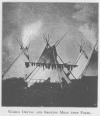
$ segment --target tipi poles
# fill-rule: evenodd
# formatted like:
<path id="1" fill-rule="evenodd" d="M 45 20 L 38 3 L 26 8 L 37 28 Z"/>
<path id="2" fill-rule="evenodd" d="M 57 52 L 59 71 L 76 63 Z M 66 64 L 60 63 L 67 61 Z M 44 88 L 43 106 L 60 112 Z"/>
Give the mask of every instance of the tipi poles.
<path id="1" fill-rule="evenodd" d="M 62 62 L 63 63 L 64 63 L 60 56 L 57 54 L 57 55 L 60 59 Z M 75 79 L 76 79 L 74 75 L 73 75 L 71 71 L 68 70 Z"/>
<path id="2" fill-rule="evenodd" d="M 16 39 L 19 44 L 21 48 L 19 49 L 23 50 L 24 48 L 23 44 L 16 38 Z M 26 57 L 29 61 L 30 62 L 29 58 L 27 57 L 27 53 L 26 55 L 24 51 L 25 58 Z M 26 48 L 27 50 L 27 47 Z"/>
<path id="3" fill-rule="evenodd" d="M 60 75 L 59 74 L 58 69 L 57 67 L 57 71 L 60 83 L 61 87 L 62 90 L 63 88 L 61 81 Z M 57 61 L 54 54 L 54 50 L 53 49 L 53 54 L 56 65 L 57 63 Z"/>
<path id="4" fill-rule="evenodd" d="M 67 32 L 66 32 L 62 38 L 55 43 L 55 46 L 59 46 L 58 45 L 65 36 L 66 36 Z"/>
<path id="5" fill-rule="evenodd" d="M 13 65 L 20 56 L 24 51 L 25 49 L 22 50 L 22 51 L 14 61 L 4 73 L 3 72 L 2 79 L 8 71 Z"/>
<path id="6" fill-rule="evenodd" d="M 83 53 L 84 52 L 82 52 L 75 63 L 76 65 L 77 63 L 81 57 Z"/>

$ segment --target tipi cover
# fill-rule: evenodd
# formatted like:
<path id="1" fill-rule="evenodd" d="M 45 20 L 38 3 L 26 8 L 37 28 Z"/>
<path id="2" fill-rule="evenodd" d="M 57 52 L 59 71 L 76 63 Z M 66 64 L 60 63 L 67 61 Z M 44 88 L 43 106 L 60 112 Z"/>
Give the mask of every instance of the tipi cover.
<path id="1" fill-rule="evenodd" d="M 94 50 L 87 65 L 83 73 L 84 76 L 98 76 L 98 52 Z"/>

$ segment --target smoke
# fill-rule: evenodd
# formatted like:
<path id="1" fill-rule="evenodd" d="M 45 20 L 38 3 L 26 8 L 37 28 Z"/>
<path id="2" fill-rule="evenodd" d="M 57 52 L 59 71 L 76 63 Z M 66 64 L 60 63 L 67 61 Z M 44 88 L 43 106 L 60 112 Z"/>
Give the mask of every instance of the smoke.
<path id="1" fill-rule="evenodd" d="M 22 34 L 22 41 L 24 48 L 29 44 L 31 40 L 35 40 L 38 35 L 40 34 L 40 30 L 42 26 L 42 22 L 40 20 L 32 24 L 26 25 L 23 27 Z"/>
<path id="2" fill-rule="evenodd" d="M 85 3 L 83 4 L 76 4 L 75 7 L 78 11 L 73 15 L 73 18 L 78 20 L 82 24 L 79 28 L 78 31 L 82 33 L 85 39 L 91 43 L 91 47 L 93 47 L 95 44 L 97 40 L 98 36 L 97 37 L 98 33 L 98 4 L 94 3 L 96 4 L 88 3 L 87 4 Z"/>
<path id="3" fill-rule="evenodd" d="M 12 52 L 14 47 L 13 42 L 12 38 L 11 40 L 12 37 L 10 36 L 8 37 L 6 37 L 8 38 L 4 40 L 5 44 L 4 43 L 5 47 L 10 48 L 8 49 Z"/>
<path id="4" fill-rule="evenodd" d="M 90 43 L 92 47 L 93 46 L 94 46 L 96 42 L 97 38 L 96 37 L 96 30 L 94 26 L 92 24 L 92 27 L 89 27 L 89 25 L 87 23 L 85 24 L 84 25 L 79 27 L 79 30 Z"/>

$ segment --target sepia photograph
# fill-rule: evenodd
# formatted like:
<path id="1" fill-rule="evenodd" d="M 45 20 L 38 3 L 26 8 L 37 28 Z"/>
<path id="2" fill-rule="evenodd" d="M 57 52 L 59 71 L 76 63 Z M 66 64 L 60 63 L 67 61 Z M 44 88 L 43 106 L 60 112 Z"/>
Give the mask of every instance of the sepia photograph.
<path id="1" fill-rule="evenodd" d="M 93 2 L 95 3 L 67 2 L 2 2 L 2 53 L 2 70 L 1 81 L 2 85 L 1 90 L 2 95 L 1 100 L 2 107 L 54 107 L 56 108 L 61 107 L 96 108 L 98 107 L 98 45 L 98 15 L 99 3 Z"/>

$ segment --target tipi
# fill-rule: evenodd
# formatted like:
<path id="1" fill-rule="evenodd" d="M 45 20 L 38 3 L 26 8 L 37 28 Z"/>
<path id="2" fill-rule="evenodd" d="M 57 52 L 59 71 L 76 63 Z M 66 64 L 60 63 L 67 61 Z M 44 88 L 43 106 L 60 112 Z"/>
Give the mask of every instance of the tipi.
<path id="1" fill-rule="evenodd" d="M 80 49 L 80 53 L 76 61 L 76 65 L 79 67 L 75 67 L 72 71 L 72 72 L 76 78 L 77 79 L 82 78 L 83 74 L 85 76 L 97 76 L 98 70 L 98 52 L 94 50 L 96 49 L 95 48 L 96 44 L 94 47 L 92 51 L 90 56 L 87 56 L 87 55 L 84 49 L 83 50 L 83 46 L 81 43 Z M 72 79 L 73 79 L 72 75 L 69 75 L 69 78 Z"/>
<path id="2" fill-rule="evenodd" d="M 58 41 L 55 45 L 51 46 L 50 45 L 48 40 L 46 39 L 45 38 L 46 42 L 46 45 L 41 55 L 36 63 L 34 62 L 27 62 L 25 63 L 27 68 L 31 68 L 32 69 L 32 68 L 33 66 L 33 70 L 31 70 L 31 71 L 30 74 L 26 74 L 28 75 L 26 78 L 27 83 L 28 81 L 29 86 L 36 82 L 41 82 L 39 81 L 43 82 L 49 78 L 50 78 L 50 81 L 53 82 L 59 82 L 61 85 L 62 79 L 63 77 L 69 85 L 70 82 L 71 83 L 70 79 L 68 78 L 66 72 L 65 74 L 64 68 L 68 67 L 67 68 L 68 70 L 67 74 L 71 68 L 74 67 L 75 67 L 75 65 L 65 64 L 64 63 L 60 64 L 59 63 L 57 57 L 58 59 L 58 55 L 56 49 L 56 45 L 58 45 Z"/>
<path id="3" fill-rule="evenodd" d="M 98 51 L 95 49 L 97 45 L 97 41 L 92 51 L 91 55 L 85 68 L 83 72 L 81 77 L 84 76 L 92 76 L 93 77 L 98 76 Z"/>

